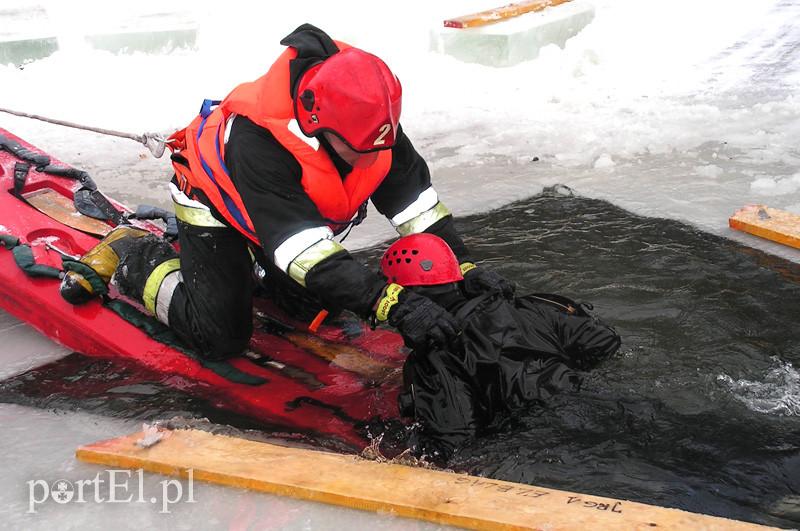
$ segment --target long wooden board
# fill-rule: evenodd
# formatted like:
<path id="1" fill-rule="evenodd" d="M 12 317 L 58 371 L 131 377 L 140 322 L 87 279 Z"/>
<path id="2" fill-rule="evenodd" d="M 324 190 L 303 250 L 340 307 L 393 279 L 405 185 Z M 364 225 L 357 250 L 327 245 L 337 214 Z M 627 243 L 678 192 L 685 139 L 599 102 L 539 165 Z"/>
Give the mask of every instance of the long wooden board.
<path id="1" fill-rule="evenodd" d="M 193 479 L 281 495 L 475 529 L 585 530 L 590 529 L 641 530 L 684 530 L 691 529 L 737 531 L 767 529 L 763 526 L 598 496 L 580 494 L 472 476 L 364 460 L 355 457 L 305 449 L 291 448 L 192 430 L 163 431 L 164 439 L 147 449 L 136 445 L 144 435 L 140 433 L 83 446 L 75 453 L 80 460 L 112 467 L 139 469 L 187 478 L 191 469 Z"/>
<path id="2" fill-rule="evenodd" d="M 742 231 L 789 246 L 800 249 L 800 216 L 792 213 L 762 205 L 747 205 L 735 213 L 729 220 L 729 226 L 734 229 Z"/>
<path id="3" fill-rule="evenodd" d="M 526 0 L 526 1 L 515 3 L 489 10 L 450 19 L 444 21 L 444 26 L 454 28 L 466 28 L 477 27 L 496 23 L 528 13 L 541 11 L 548 7 L 556 6 L 567 2 L 571 0 Z"/>

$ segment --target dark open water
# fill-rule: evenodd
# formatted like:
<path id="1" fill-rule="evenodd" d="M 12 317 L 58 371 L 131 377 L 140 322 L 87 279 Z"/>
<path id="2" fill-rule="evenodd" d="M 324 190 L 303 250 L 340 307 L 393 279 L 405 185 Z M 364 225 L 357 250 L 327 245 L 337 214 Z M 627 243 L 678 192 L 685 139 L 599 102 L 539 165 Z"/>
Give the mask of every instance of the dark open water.
<path id="1" fill-rule="evenodd" d="M 800 366 L 800 266 L 668 220 L 638 217 L 602 201 L 547 193 L 491 213 L 466 219 L 461 226 L 472 249 L 496 268 L 529 290 L 558 292 L 592 302 L 604 320 L 614 325 L 624 340 L 620 354 L 587 377 L 580 395 L 561 397 L 520 417 L 513 427 L 462 452 L 453 466 L 493 477 L 631 499 L 712 514 L 791 527 L 800 523 L 800 380 L 796 367 Z"/>
<path id="2" fill-rule="evenodd" d="M 638 217 L 605 202 L 550 191 L 493 212 L 460 220 L 461 231 L 477 258 L 519 283 L 520 290 L 561 293 L 593 304 L 606 321 L 615 326 L 624 340 L 620 353 L 587 376 L 581 392 L 533 406 L 498 433 L 485 437 L 456 455 L 450 467 L 490 477 L 628 499 L 786 527 L 797 527 L 800 520 L 800 388 L 798 330 L 800 311 L 800 266 L 668 220 Z M 149 419 L 175 415 L 202 416 L 250 429 L 247 419 L 232 419 L 210 409 L 207 403 L 174 390 L 133 368 L 76 355 L 0 384 L 0 400 L 60 408 L 78 408 L 111 415 Z M 384 246 L 358 254 L 363 259 L 375 260 Z M 109 383 L 84 387 L 85 379 Z"/>

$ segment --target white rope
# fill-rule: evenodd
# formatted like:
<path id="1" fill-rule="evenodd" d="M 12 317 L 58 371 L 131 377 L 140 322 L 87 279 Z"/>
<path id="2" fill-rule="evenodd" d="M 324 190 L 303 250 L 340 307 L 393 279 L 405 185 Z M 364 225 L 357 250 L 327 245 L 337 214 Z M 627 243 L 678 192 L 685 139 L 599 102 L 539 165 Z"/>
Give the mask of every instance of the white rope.
<path id="1" fill-rule="evenodd" d="M 12 110 L 0 107 L 0 112 L 6 113 L 18 116 L 42 121 L 54 124 L 78 129 L 90 131 L 105 135 L 112 136 L 134 140 L 148 148 L 148 149 L 154 157 L 159 158 L 165 153 L 166 144 L 170 141 L 157 133 L 145 133 L 138 135 L 112 130 L 78 124 L 71 122 L 49 118 L 38 115 L 30 114 Z"/>

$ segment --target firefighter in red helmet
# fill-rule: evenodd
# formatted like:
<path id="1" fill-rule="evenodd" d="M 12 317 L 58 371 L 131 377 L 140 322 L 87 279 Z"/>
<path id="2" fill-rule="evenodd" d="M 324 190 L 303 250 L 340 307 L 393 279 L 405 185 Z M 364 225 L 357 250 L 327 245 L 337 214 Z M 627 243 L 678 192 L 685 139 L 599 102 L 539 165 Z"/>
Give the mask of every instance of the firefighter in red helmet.
<path id="1" fill-rule="evenodd" d="M 169 139 L 174 173 L 170 188 L 178 222 L 180 254 L 162 240 L 124 228 L 113 232 L 101 250 L 88 254 L 84 261 L 102 272 L 103 281 L 113 276 L 120 292 L 141 302 L 147 310 L 169 326 L 188 344 L 209 358 L 224 358 L 245 350 L 252 332 L 253 257 L 269 296 L 298 316 L 309 317 L 308 308 L 352 311 L 366 319 L 389 322 L 413 340 L 445 343 L 458 332 L 451 314 L 425 297 L 407 292 L 355 261 L 336 237 L 364 220 L 368 200 L 388 218 L 401 236 L 423 232 L 436 234 L 450 244 L 466 274 L 465 285 L 475 294 L 499 286 L 508 294 L 514 290 L 507 280 L 472 264 L 467 249 L 453 226 L 452 217 L 431 185 L 429 169 L 399 125 L 403 87 L 380 58 L 331 38 L 318 28 L 305 23 L 280 42 L 288 47 L 263 77 L 240 85 L 221 101 L 205 100 L 196 119 Z M 75 303 L 92 294 L 91 283 L 72 272 L 62 282 L 62 295 Z"/>

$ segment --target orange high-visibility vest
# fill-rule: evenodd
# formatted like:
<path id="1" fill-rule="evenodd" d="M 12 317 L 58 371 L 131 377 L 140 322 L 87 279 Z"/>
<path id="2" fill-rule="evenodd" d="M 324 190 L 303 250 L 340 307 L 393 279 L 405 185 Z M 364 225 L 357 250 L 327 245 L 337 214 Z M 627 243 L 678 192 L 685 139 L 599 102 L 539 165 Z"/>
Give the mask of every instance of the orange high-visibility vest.
<path id="1" fill-rule="evenodd" d="M 348 223 L 379 186 L 389 171 L 392 159 L 391 150 L 380 151 L 376 162 L 367 168 L 354 168 L 343 180 L 325 149 L 315 149 L 289 129 L 290 123 L 295 120 L 294 103 L 290 93 L 290 77 L 289 62 L 298 55 L 294 48 L 288 47 L 266 74 L 254 81 L 238 85 L 222 102 L 205 100 L 200 113 L 187 127 L 172 134 L 168 147 L 188 160 L 188 166 L 177 161 L 172 162 L 179 181 L 201 190 L 230 225 L 254 242 L 259 243 L 254 226 L 238 192 L 232 182 L 224 162 L 225 152 L 224 134 L 228 118 L 233 115 L 243 115 L 258 125 L 269 130 L 276 140 L 295 157 L 301 167 L 303 189 L 332 228 Z M 349 46 L 337 41 L 340 50 Z"/>

